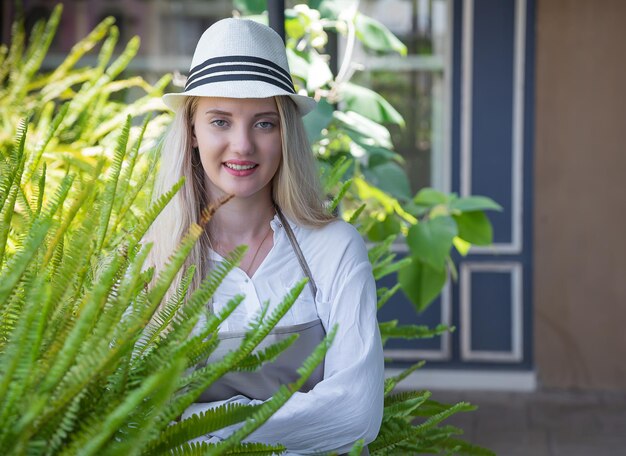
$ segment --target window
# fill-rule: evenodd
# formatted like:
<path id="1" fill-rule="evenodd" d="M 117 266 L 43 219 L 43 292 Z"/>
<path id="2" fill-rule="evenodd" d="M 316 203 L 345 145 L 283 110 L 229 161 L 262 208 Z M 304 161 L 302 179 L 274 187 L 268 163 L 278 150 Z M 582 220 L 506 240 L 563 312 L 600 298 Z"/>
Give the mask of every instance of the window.
<path id="1" fill-rule="evenodd" d="M 407 46 L 407 56 L 393 55 L 380 55 L 361 49 L 355 54 L 354 61 L 364 64 L 364 70 L 356 73 L 352 80 L 380 93 L 402 114 L 406 122 L 405 130 L 395 126 L 389 126 L 396 150 L 405 158 L 413 194 L 426 185 L 442 190 L 449 190 L 450 89 L 451 43 L 449 2 L 445 0 L 360 0 L 359 11 L 383 23 Z"/>

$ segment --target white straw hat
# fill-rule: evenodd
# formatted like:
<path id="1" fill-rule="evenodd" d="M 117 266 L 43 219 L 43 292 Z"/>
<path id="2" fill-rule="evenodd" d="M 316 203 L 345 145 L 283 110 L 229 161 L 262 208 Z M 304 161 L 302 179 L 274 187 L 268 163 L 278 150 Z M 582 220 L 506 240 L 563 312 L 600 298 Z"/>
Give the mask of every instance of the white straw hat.
<path id="1" fill-rule="evenodd" d="M 164 94 L 163 101 L 168 107 L 175 110 L 183 104 L 185 97 L 196 96 L 238 98 L 264 98 L 276 96 L 289 96 L 297 105 L 301 115 L 305 115 L 316 107 L 316 101 L 310 97 L 296 94 L 290 74 L 284 43 L 278 34 L 269 27 L 251 20 L 229 18 L 218 21 L 206 30 L 201 37 L 194 53 L 184 92 Z"/>

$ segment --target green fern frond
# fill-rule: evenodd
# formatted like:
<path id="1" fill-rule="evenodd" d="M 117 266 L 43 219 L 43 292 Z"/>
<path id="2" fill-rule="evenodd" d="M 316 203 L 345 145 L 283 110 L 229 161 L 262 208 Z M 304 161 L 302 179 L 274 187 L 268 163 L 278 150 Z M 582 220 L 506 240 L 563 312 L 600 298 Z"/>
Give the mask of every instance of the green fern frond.
<path id="1" fill-rule="evenodd" d="M 46 392 L 57 386 L 60 381 L 66 376 L 81 347 L 81 342 L 85 340 L 89 331 L 93 326 L 98 313 L 103 306 L 111 289 L 114 285 L 122 261 L 115 255 L 103 270 L 95 287 L 87 292 L 76 309 L 77 317 L 74 325 L 63 344 L 63 347 L 54 361 L 51 369 L 42 388 Z M 63 390 L 63 397 L 57 399 L 59 406 L 64 406 L 76 393 L 75 389 L 82 379 L 77 381 L 68 377 L 69 385 Z M 101 362 L 105 363 L 112 357 L 112 353 L 102 358 Z"/>
<path id="2" fill-rule="evenodd" d="M 21 250 L 14 255 L 7 264 L 5 268 L 0 269 L 0 312 L 3 311 L 8 299 L 23 275 L 26 269 L 39 250 L 42 246 L 52 223 L 50 219 L 43 219 L 35 222 L 29 231 L 28 237 Z"/>
<path id="3" fill-rule="evenodd" d="M 412 259 L 410 257 L 404 258 L 396 262 L 391 262 L 396 255 L 389 255 L 386 259 L 379 263 L 376 263 L 373 267 L 373 274 L 375 279 L 378 280 L 390 274 L 397 272 L 411 264 Z"/>
<path id="4" fill-rule="evenodd" d="M 294 286 L 277 307 L 258 329 L 249 332 L 236 350 L 230 352 L 220 361 L 209 365 L 204 368 L 198 369 L 192 374 L 194 382 L 188 385 L 186 393 L 174 400 L 164 420 L 169 421 L 178 416 L 205 390 L 216 380 L 231 370 L 243 359 L 248 356 L 269 333 L 291 307 L 301 292 L 308 280 L 304 278 Z"/>
<path id="5" fill-rule="evenodd" d="M 202 235 L 202 228 L 194 223 L 190 227 L 187 233 L 180 243 L 176 250 L 170 257 L 166 265 L 165 265 L 157 278 L 155 285 L 150 290 L 148 296 L 148 300 L 152 308 L 156 309 L 170 287 L 176 276 L 179 272 L 197 239 Z"/>
<path id="6" fill-rule="evenodd" d="M 25 35 L 23 15 L 20 15 L 17 20 L 13 23 L 11 31 L 11 45 L 9 51 L 8 57 L 5 62 L 6 66 L 6 75 L 9 77 L 9 85 L 18 77 L 23 65 L 21 61 L 24 52 L 25 42 Z M 5 76 L 4 77 L 0 80 L 4 80 Z"/>
<path id="7" fill-rule="evenodd" d="M 84 291 L 83 285 L 91 265 L 91 261 L 95 251 L 95 232 L 94 228 L 97 218 L 83 217 L 81 226 L 74 232 L 63 257 L 63 262 L 60 267 L 55 269 L 50 277 L 50 282 L 52 286 L 52 301 L 55 306 L 51 319 L 50 329 L 44 344 L 46 354 L 45 359 L 54 359 L 70 328 L 69 322 L 72 321 L 68 317 L 73 310 L 74 303 L 79 302 L 81 296 Z M 56 344 L 56 350 L 53 344 L 54 340 Z"/>
<path id="8" fill-rule="evenodd" d="M 421 416 L 426 417 L 435 415 L 440 413 L 450 408 L 453 405 L 449 404 L 441 403 L 434 400 L 430 399 L 424 402 L 424 403 L 419 409 L 415 410 L 414 416 Z M 470 404 L 471 410 L 475 409 L 476 407 Z M 468 411 L 470 410 L 468 407 Z"/>
<path id="9" fill-rule="evenodd" d="M 62 63 L 47 77 L 40 82 L 41 87 L 48 85 L 50 81 L 56 81 L 65 77 L 67 72 L 87 53 L 90 51 L 104 38 L 115 21 L 113 17 L 107 17 L 100 22 L 87 36 L 74 45 Z M 39 87 L 35 86 L 33 89 Z"/>
<path id="10" fill-rule="evenodd" d="M 10 172 L 9 179 L 3 182 L 2 194 L 0 194 L 0 222 L 0 266 L 6 261 L 5 256 L 5 250 L 12 218 L 14 214 L 15 203 L 21 186 L 21 181 L 24 169 L 26 158 L 24 151 L 25 140 L 28 129 L 28 124 L 24 118 L 19 123 L 13 149 L 11 155 L 11 160 L 14 164 L 13 168 Z"/>
<path id="11" fill-rule="evenodd" d="M 334 188 L 341 180 L 348 170 L 353 164 L 353 160 L 349 159 L 345 156 L 341 156 L 333 165 L 328 175 L 323 175 L 324 193 L 327 194 L 332 193 Z"/>
<path id="12" fill-rule="evenodd" d="M 130 39 L 126 46 L 124 50 L 120 55 L 108 68 L 106 72 L 107 78 L 107 82 L 117 77 L 121 72 L 125 70 L 130 62 L 134 57 L 139 49 L 140 43 L 140 39 L 138 36 L 134 36 L 134 37 Z"/>
<path id="13" fill-rule="evenodd" d="M 373 264 L 378 263 L 381 257 L 390 253 L 391 247 L 397 236 L 395 235 L 391 235 L 381 242 L 377 244 L 373 247 L 369 249 L 368 254 L 369 261 Z"/>
<path id="14" fill-rule="evenodd" d="M 63 254 L 63 262 L 61 266 L 51 271 L 50 280 L 53 286 L 52 293 L 52 301 L 57 304 L 57 309 L 62 308 L 61 304 L 66 300 L 66 296 L 72 293 L 73 288 L 80 291 L 85 269 L 90 265 L 90 261 L 95 250 L 95 232 L 94 227 L 97 219 L 94 217 L 83 217 L 81 220 L 81 226 L 72 233 L 71 242 L 67 243 L 68 247 Z M 60 318 L 66 319 L 64 315 Z M 55 316 L 52 321 L 56 321 Z M 53 323 L 53 327 L 58 326 Z"/>
<path id="15" fill-rule="evenodd" d="M 283 453 L 287 449 L 280 445 L 272 445 L 260 443 L 242 443 L 222 454 L 227 455 L 236 455 L 259 456 L 265 456 L 278 455 Z"/>
<path id="16" fill-rule="evenodd" d="M 28 384 L 30 375 L 30 370 L 37 356 L 41 335 L 43 322 L 41 318 L 49 309 L 49 288 L 45 284 L 42 277 L 31 279 L 31 284 L 25 297 L 24 304 L 20 310 L 20 318 L 17 322 L 12 332 L 7 335 L 9 340 L 0 356 L 0 363 L 3 367 L 3 374 L 0 385 L 0 422 L 4 422 L 17 401 L 23 400 L 22 395 Z"/>
<path id="17" fill-rule="evenodd" d="M 115 408 L 113 412 L 103 417 L 98 425 L 76 434 L 73 445 L 69 447 L 66 453 L 73 454 L 75 449 L 85 456 L 100 454 L 107 444 L 114 443 L 110 441 L 117 429 L 121 427 L 135 412 L 147 398 L 151 398 L 151 403 L 156 412 L 171 394 L 177 377 L 183 369 L 183 362 L 174 360 L 171 365 L 167 366 L 149 377 L 142 383 L 141 387 L 130 393 L 120 405 Z M 140 421 L 136 423 L 137 427 L 135 431 L 128 428 L 127 432 L 129 436 L 140 439 L 147 431 L 146 427 L 154 425 L 153 416 L 149 415 L 140 417 Z"/>
<path id="18" fill-rule="evenodd" d="M 109 63 L 113 54 L 114 50 L 119 38 L 119 28 L 112 23 L 108 31 L 108 35 L 103 43 L 99 53 L 96 67 L 99 72 L 104 73 L 106 67 Z M 110 17 L 106 19 L 113 19 L 114 23 L 114 18 Z"/>
<path id="19" fill-rule="evenodd" d="M 385 400 L 384 416 L 383 420 L 389 419 L 392 417 L 401 418 L 413 416 L 413 412 L 424 404 L 427 399 L 431 396 L 431 393 L 427 391 L 415 391 L 408 394 L 402 393 L 395 395 L 386 397 Z"/>
<path id="20" fill-rule="evenodd" d="M 388 338 L 400 338 L 409 340 L 414 339 L 419 339 L 432 338 L 453 330 L 455 329 L 441 323 L 434 328 L 431 328 L 425 325 L 408 325 L 396 326 L 393 322 L 397 324 L 397 320 L 389 322 L 385 322 L 379 323 L 382 338 L 384 344 Z"/>
<path id="21" fill-rule="evenodd" d="M 294 333 L 283 339 L 278 342 L 274 343 L 260 351 L 252 353 L 245 358 L 236 366 L 236 370 L 241 371 L 253 371 L 257 369 L 265 363 L 274 361 L 279 355 L 293 344 L 300 334 Z"/>
<path id="22" fill-rule="evenodd" d="M 239 264 L 246 250 L 246 246 L 239 246 L 229 253 L 226 258 L 213 268 L 206 279 L 202 281 L 198 287 L 192 294 L 187 301 L 186 305 L 181 309 L 182 311 L 175 315 L 172 330 L 168 335 L 174 337 L 183 329 L 183 338 L 191 331 L 200 313 L 214 294 L 219 286 L 227 275 Z M 212 324 L 218 324 L 218 321 L 208 322 Z"/>
<path id="23" fill-rule="evenodd" d="M 125 117 L 130 116 L 135 117 L 161 109 L 163 105 L 153 94 L 146 94 L 145 96 L 136 100 L 122 108 L 120 112 L 101 123 L 90 131 L 94 131 L 90 137 L 91 141 L 96 141 L 115 130 Z M 105 86 L 109 89 L 112 89 L 112 83 Z M 126 80 L 129 82 L 125 81 L 128 86 L 132 85 L 130 80 Z"/>
<path id="24" fill-rule="evenodd" d="M 41 90 L 41 102 L 44 103 L 50 102 L 56 99 L 72 99 L 76 94 L 72 87 L 91 81 L 95 77 L 96 71 L 91 68 L 82 68 L 73 71 L 73 72 L 59 79 L 52 79 L 47 76 L 37 81 L 33 82 L 30 86 L 39 86 L 44 83 L 46 84 Z"/>
<path id="25" fill-rule="evenodd" d="M 117 231 L 119 224 L 124 218 L 125 213 L 120 212 L 127 197 L 128 190 L 137 159 L 138 153 L 142 143 L 145 132 L 149 122 L 153 117 L 149 115 L 145 117 L 145 118 L 140 129 L 139 134 L 135 141 L 133 146 L 130 150 L 124 164 L 125 165 L 119 177 L 118 187 L 115 196 L 115 211 L 118 215 L 114 231 Z"/>
<path id="26" fill-rule="evenodd" d="M 398 454 L 391 452 L 394 450 L 405 441 L 408 441 L 414 438 L 413 428 L 410 423 L 400 418 L 391 417 L 382 424 L 378 435 L 374 442 L 371 442 L 368 446 L 371 455 L 375 456 L 393 454 Z"/>
<path id="27" fill-rule="evenodd" d="M 142 216 L 129 234 L 129 249 L 135 246 L 145 235 L 148 229 L 156 218 L 170 201 L 172 198 L 182 187 L 184 183 L 184 179 L 180 179 L 172 188 L 160 196 L 151 204 L 149 208 Z"/>
<path id="28" fill-rule="evenodd" d="M 415 391 L 404 391 L 390 395 L 387 395 L 384 399 L 384 407 L 391 406 L 398 403 L 413 399 L 418 397 L 422 397 L 426 394 L 430 396 L 432 394 L 428 391 L 424 390 L 419 390 Z M 427 397 L 424 401 L 424 405 L 425 404 L 430 401 Z M 444 406 L 440 411 L 447 407 Z"/>
<path id="29" fill-rule="evenodd" d="M 329 211 L 332 212 L 337 208 L 343 199 L 345 195 L 353 183 L 352 179 L 348 179 L 347 181 L 343 182 L 336 196 L 334 197 L 329 206 Z"/>
<path id="30" fill-rule="evenodd" d="M 104 205 L 101 214 L 98 237 L 98 248 L 100 249 L 104 244 L 107 232 L 110 224 L 118 181 L 126 151 L 132 119 L 128 117 L 119 136 L 117 146 L 115 150 L 112 164 L 110 170 L 110 174 L 107 179 L 104 192 L 102 199 Z"/>
<path id="31" fill-rule="evenodd" d="M 71 127 L 76 123 L 79 116 L 83 114 L 87 108 L 99 94 L 99 90 L 104 84 L 110 80 L 108 76 L 106 76 L 105 69 L 112 55 L 119 36 L 119 29 L 113 25 L 109 29 L 108 35 L 103 43 L 98 56 L 98 64 L 93 74 L 93 79 L 84 83 L 80 90 L 71 100 L 69 114 L 63 121 L 61 128 L 65 130 Z M 83 131 L 78 129 L 78 137 L 82 136 Z"/>
<path id="32" fill-rule="evenodd" d="M 182 446 L 176 448 L 171 451 L 171 456 L 205 456 L 209 449 L 215 447 L 215 444 L 208 444 L 204 442 L 197 443 L 188 443 Z"/>
<path id="33" fill-rule="evenodd" d="M 234 310 L 244 299 L 244 295 L 235 295 L 220 312 L 219 314 L 211 313 L 208 318 L 203 330 L 195 336 L 193 338 L 194 343 L 199 344 L 195 349 L 190 340 L 181 348 L 187 355 L 189 362 L 189 366 L 197 366 L 192 372 L 179 380 L 179 389 L 184 389 L 191 385 L 196 383 L 202 379 L 206 374 L 210 374 L 214 371 L 214 366 L 207 366 L 203 368 L 198 368 L 197 364 L 203 364 L 219 342 L 217 328 Z M 198 341 L 204 341 L 199 343 Z"/>
<path id="34" fill-rule="evenodd" d="M 179 356 L 185 356 L 190 367 L 202 361 L 198 358 L 206 359 L 213 350 L 215 346 L 216 329 L 221 322 L 227 318 L 242 301 L 244 297 L 236 294 L 227 304 L 218 315 L 211 313 L 201 332 L 189 339 L 190 332 L 198 319 L 197 315 L 193 314 L 181 320 L 173 320 L 169 330 L 165 332 L 159 345 L 153 344 L 143 357 L 144 358 L 137 368 L 143 371 L 151 371 L 158 368 L 164 362 L 175 353 Z M 189 389 L 189 385 L 196 385 L 202 381 L 206 381 L 206 375 L 214 375 L 216 370 L 213 365 L 204 368 L 194 369 L 189 375 L 179 378 L 178 389 Z M 203 388 L 197 388 L 190 391 L 185 398 L 179 398 L 181 403 L 187 401 L 191 403 L 200 391 L 205 388 L 221 375 L 216 375 L 211 377 L 210 383 L 203 383 Z M 188 405 L 183 406 L 180 412 L 172 415 L 177 417 Z M 208 277 L 205 282 L 210 283 L 212 279 Z M 220 274 L 216 270 L 210 274 Z"/>
<path id="35" fill-rule="evenodd" d="M 348 221 L 351 225 L 355 225 L 359 217 L 363 211 L 367 206 L 367 204 L 363 203 L 352 213 Z"/>
<path id="36" fill-rule="evenodd" d="M 35 209 L 34 217 L 39 217 L 41 213 L 46 185 L 46 181 L 47 165 L 44 163 L 42 167 L 41 172 L 39 176 L 35 190 L 32 195 L 34 200 L 33 205 Z"/>
<path id="37" fill-rule="evenodd" d="M 83 392 L 75 397 L 67 407 L 60 420 L 52 436 L 47 441 L 49 448 L 47 454 L 53 455 L 60 451 L 62 446 L 68 438 L 75 430 L 79 422 L 80 404 L 86 394 Z"/>
<path id="38" fill-rule="evenodd" d="M 68 103 L 64 103 L 59 110 L 53 119 L 45 134 L 38 143 L 33 152 L 29 157 L 28 166 L 26 173 L 25 182 L 31 181 L 30 180 L 35 171 L 38 167 L 42 156 L 48 145 L 57 132 L 62 121 L 68 111 L 69 105 Z"/>
<path id="39" fill-rule="evenodd" d="M 416 434 L 422 433 L 424 431 L 434 427 L 444 420 L 448 418 L 452 415 L 459 412 L 465 412 L 469 411 L 474 410 L 475 407 L 470 404 L 466 402 L 460 402 L 455 404 L 449 408 L 428 418 L 425 422 L 413 427 L 413 432 Z"/>
<path id="40" fill-rule="evenodd" d="M 222 311 L 218 314 L 210 313 L 203 329 L 197 334 L 182 343 L 178 351 L 185 354 L 189 367 L 202 363 L 207 359 L 217 346 L 219 342 L 217 328 L 240 304 L 244 300 L 244 295 L 236 295 L 230 300 Z"/>
<path id="41" fill-rule="evenodd" d="M 157 310 L 144 330 L 140 338 L 135 345 L 135 356 L 142 356 L 146 350 L 154 345 L 160 334 L 166 330 L 182 305 L 196 269 L 195 265 L 191 265 L 184 273 L 176 290 L 164 305 Z M 151 244 L 145 247 L 150 248 Z"/>
<path id="42" fill-rule="evenodd" d="M 377 290 L 378 297 L 377 308 L 378 309 L 382 308 L 389 300 L 392 297 L 399 291 L 401 287 L 399 283 L 397 283 L 390 289 L 385 288 L 387 287 L 382 287 Z"/>
<path id="43" fill-rule="evenodd" d="M 59 23 L 62 10 L 62 4 L 57 4 L 50 17 L 45 25 L 45 29 L 42 28 L 40 33 L 35 33 L 26 54 L 26 60 L 17 77 L 12 82 L 7 101 L 10 103 L 17 99 L 21 99 L 26 89 L 27 84 L 39 69 L 46 55 Z"/>
<path id="44" fill-rule="evenodd" d="M 49 261 L 57 247 L 62 241 L 79 210 L 83 207 L 84 203 L 90 199 L 95 189 L 93 186 L 84 186 L 72 203 L 70 207 L 64 215 L 63 219 L 56 229 L 54 233 L 49 239 L 47 252 L 42 260 L 42 265 L 45 267 Z"/>
<path id="45" fill-rule="evenodd" d="M 119 285 L 115 294 L 104 307 L 102 314 L 92 332 L 92 338 L 96 341 L 100 339 L 105 340 L 116 341 L 120 333 L 130 327 L 132 328 L 132 323 L 127 325 L 125 319 L 125 315 L 132 309 L 133 303 L 133 298 L 138 295 L 141 289 L 144 285 L 141 272 L 149 252 L 146 248 L 138 252 L 124 252 L 121 256 L 127 256 L 126 261 L 130 263 L 124 272 L 122 277 L 118 280 Z"/>
<path id="46" fill-rule="evenodd" d="M 348 454 L 348 456 L 360 456 L 362 453 L 364 446 L 364 440 L 360 438 L 353 446 Z"/>
<path id="47" fill-rule="evenodd" d="M 208 410 L 199 414 L 193 415 L 187 419 L 176 423 L 165 429 L 146 449 L 147 453 L 152 454 L 156 454 L 172 450 L 190 440 L 195 438 L 243 421 L 249 417 L 260 408 L 260 405 L 245 405 L 234 403 L 228 403 Z"/>
<path id="48" fill-rule="evenodd" d="M 328 333 L 324 339 L 307 358 L 302 365 L 296 370 L 300 376 L 296 381 L 286 386 L 282 385 L 276 393 L 267 401 L 263 403 L 260 407 L 250 418 L 246 420 L 245 424 L 231 435 L 227 440 L 216 445 L 217 446 L 206 453 L 210 455 L 224 454 L 224 452 L 232 449 L 255 430 L 257 429 L 274 413 L 297 391 L 301 388 L 316 368 L 323 360 L 334 339 L 338 326 L 334 326 Z M 302 287 L 307 281 L 301 281 Z"/>
<path id="49" fill-rule="evenodd" d="M 417 363 L 406 369 L 398 375 L 386 379 L 385 382 L 384 392 L 386 397 L 395 387 L 395 386 L 407 377 L 412 373 L 422 367 L 425 363 L 425 361 L 421 361 Z"/>
<path id="50" fill-rule="evenodd" d="M 187 355 L 187 366 L 192 367 L 206 361 L 208 357 L 212 354 L 219 344 L 219 340 L 216 333 L 214 333 L 210 336 L 202 339 L 198 336 L 191 339 L 186 343 L 190 346 L 182 349 Z"/>
<path id="51" fill-rule="evenodd" d="M 59 218 L 59 213 L 62 212 L 63 206 L 70 192 L 76 176 L 71 174 L 66 174 L 62 179 L 51 198 L 49 198 L 44 209 L 42 217 L 50 219 Z"/>

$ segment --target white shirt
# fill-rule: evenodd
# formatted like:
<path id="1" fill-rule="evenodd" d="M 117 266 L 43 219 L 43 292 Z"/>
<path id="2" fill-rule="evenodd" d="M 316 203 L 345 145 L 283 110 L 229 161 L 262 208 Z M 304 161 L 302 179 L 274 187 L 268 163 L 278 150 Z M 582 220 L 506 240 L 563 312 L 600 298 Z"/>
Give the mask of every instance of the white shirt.
<path id="1" fill-rule="evenodd" d="M 376 318 L 377 304 L 376 288 L 364 241 L 354 227 L 343 221 L 338 220 L 318 229 L 303 228 L 290 222 L 318 289 L 315 304 L 310 287 L 306 286 L 292 307 L 276 326 L 288 326 L 308 322 L 320 318 L 326 331 L 338 324 L 337 334 L 324 360 L 324 379 L 307 393 L 298 392 L 265 423 L 245 440 L 250 441 L 284 445 L 291 454 L 305 454 L 330 451 L 347 452 L 356 440 L 363 438 L 367 444 L 376 438 L 381 422 L 383 409 L 384 367 L 382 346 Z M 269 313 L 279 304 L 293 285 L 305 276 L 283 226 L 277 216 L 271 222 L 274 246 L 251 278 L 239 267 L 232 271 L 221 284 L 214 297 L 214 309 L 217 313 L 236 294 L 245 294 L 245 299 L 221 326 L 220 332 L 244 330 L 266 300 L 270 302 Z M 186 417 L 219 404 L 193 404 L 182 417 Z M 216 438 L 225 438 L 240 426 L 235 426 L 210 434 Z M 241 403 L 257 404 L 262 402 L 240 396 L 232 400 Z M 222 258 L 213 251 L 210 258 L 218 261 Z"/>

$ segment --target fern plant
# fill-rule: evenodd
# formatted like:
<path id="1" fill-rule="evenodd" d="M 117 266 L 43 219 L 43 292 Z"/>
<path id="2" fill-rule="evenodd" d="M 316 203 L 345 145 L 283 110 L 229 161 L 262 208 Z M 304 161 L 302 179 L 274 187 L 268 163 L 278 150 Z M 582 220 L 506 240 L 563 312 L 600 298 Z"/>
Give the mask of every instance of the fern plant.
<path id="1" fill-rule="evenodd" d="M 160 89 L 149 88 L 146 105 L 126 105 L 107 99 L 114 88 L 138 83 L 113 80 L 130 58 L 127 52 L 106 68 L 117 32 L 107 19 L 84 41 L 76 46 L 62 65 L 47 76 L 36 73 L 59 19 L 60 6 L 50 19 L 35 28 L 25 52 L 23 30 L 17 22 L 10 52 L 2 51 L 10 66 L 2 81 L 3 133 L 15 131 L 13 142 L 2 137 L 0 171 L 0 454 L 36 454 L 234 454 L 242 452 L 268 455 L 282 448 L 240 442 L 294 394 L 322 359 L 332 339 L 332 332 L 305 362 L 295 383 L 283 386 L 272 399 L 257 407 L 235 406 L 219 408 L 188 421 L 174 422 L 202 391 L 227 372 L 244 366 L 251 370 L 279 355 L 289 343 L 275 344 L 258 353 L 256 347 L 290 307 L 306 284 L 298 284 L 272 314 L 254 323 L 242 345 L 220 361 L 199 369 L 191 369 L 201 360 L 206 359 L 216 347 L 215 330 L 243 298 L 237 296 L 220 315 L 206 315 L 208 323 L 200 334 L 193 334 L 195 324 L 206 310 L 205 305 L 225 275 L 238 263 L 245 250 L 239 247 L 185 300 L 194 268 L 184 271 L 179 289 L 167 300 L 166 293 L 203 228 L 194 224 L 158 278 L 143 266 L 151 245 L 142 245 L 141 240 L 155 218 L 183 183 L 181 182 L 148 207 L 154 156 L 141 151 L 151 125 L 156 132 L 160 122 L 146 118 L 142 124 L 133 126 L 129 113 L 151 105 Z M 217 445 L 189 445 L 188 440 L 243 420 L 245 424 L 230 438 Z M 70 69 L 78 57 L 106 35 L 100 62 L 97 69 Z"/>
<path id="2" fill-rule="evenodd" d="M 221 280 L 240 260 L 245 248 L 238 248 L 184 301 L 193 271 L 188 269 L 177 291 L 163 304 L 166 293 L 203 228 L 194 224 L 151 288 L 146 286 L 155 272 L 142 270 L 150 246 L 140 242 L 150 224 L 183 183 L 178 184 L 137 217 L 124 217 L 116 201 L 127 196 L 130 173 L 122 176 L 121 169 L 128 150 L 129 117 L 120 135 L 112 165 L 104 179 L 82 180 L 72 171 L 56 186 L 46 181 L 46 166 L 36 169 L 37 190 L 30 196 L 24 186 L 25 166 L 31 152 L 26 146 L 27 122 L 21 122 L 16 140 L 2 161 L 2 196 L 0 236 L 4 239 L 0 271 L 0 450 L 4 454 L 164 454 L 173 451 L 192 451 L 188 440 L 236 422 L 248 420 L 231 438 L 217 445 L 199 445 L 196 450 L 209 454 L 229 454 L 241 451 L 267 453 L 281 449 L 241 443 L 242 439 L 258 427 L 295 392 L 320 362 L 333 338 L 332 332 L 304 363 L 299 381 L 282 387 L 272 399 L 257 407 L 232 406 L 219 408 L 188 421 L 171 424 L 202 392 L 225 373 L 243 366 L 251 370 L 279 355 L 289 344 L 283 343 L 256 353 L 255 348 L 289 309 L 305 285 L 305 280 L 298 284 L 271 314 L 254 322 L 240 348 L 201 369 L 190 369 L 210 355 L 216 346 L 215 333 L 218 326 L 235 308 L 243 297 L 234 298 L 223 313 L 206 315 L 208 322 L 200 334 L 193 334 L 193 329 Z M 20 192 L 26 201 L 12 251 L 6 249 Z M 44 193 L 52 195 L 42 204 Z"/>

